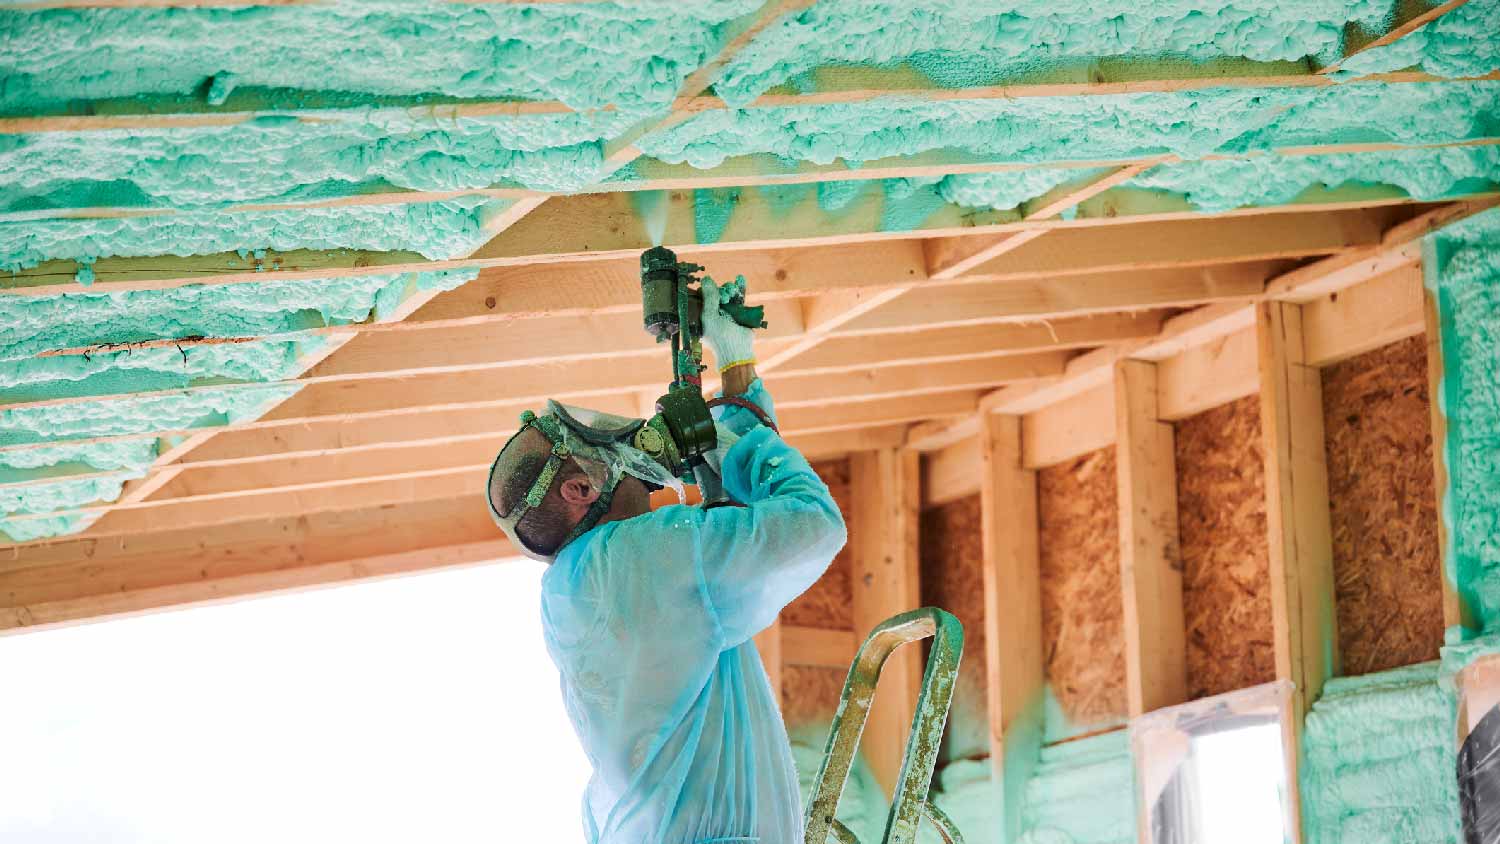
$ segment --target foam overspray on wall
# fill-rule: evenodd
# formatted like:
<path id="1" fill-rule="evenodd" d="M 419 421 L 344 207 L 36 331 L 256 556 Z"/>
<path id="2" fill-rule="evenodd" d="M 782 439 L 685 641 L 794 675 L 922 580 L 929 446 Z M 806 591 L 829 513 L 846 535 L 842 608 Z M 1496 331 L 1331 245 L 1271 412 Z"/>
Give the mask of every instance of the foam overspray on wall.
<path id="1" fill-rule="evenodd" d="M 1126 56 L 1205 61 L 1233 56 L 1262 61 L 1297 61 L 1309 56 L 1326 65 L 1341 56 L 1345 24 L 1353 23 L 1371 31 L 1384 30 L 1393 8 L 1389 0 L 1237 0 L 1227 3 L 1176 0 L 1147 4 L 1110 0 L 1101 3 L 1073 0 L 981 0 L 956 4 L 949 0 L 823 0 L 808 9 L 782 19 L 732 60 L 714 90 L 733 105 L 742 105 L 774 86 L 813 87 L 809 72 L 823 65 L 908 65 L 944 87 L 991 85 L 1045 72 L 1048 68 L 1105 57 Z"/>
<path id="2" fill-rule="evenodd" d="M 1424 267 L 1427 286 L 1436 296 L 1442 339 L 1443 376 L 1437 397 L 1448 426 L 1443 456 L 1450 485 L 1442 497 L 1442 517 L 1448 525 L 1448 547 L 1444 549 L 1445 573 L 1486 633 L 1500 627 L 1500 208 L 1480 214 L 1430 235 L 1424 243 Z"/>
<path id="3" fill-rule="evenodd" d="M 1300 775 L 1305 839 L 1309 844 L 1342 844 L 1346 842 L 1459 842 L 1456 776 L 1455 697 L 1440 681 L 1439 665 L 1433 662 L 1377 674 L 1331 679 L 1306 719 Z"/>
<path id="4" fill-rule="evenodd" d="M 1077 844 L 1132 844 L 1136 839 L 1133 789 L 1134 777 L 1128 734 L 1124 729 L 1042 748 L 1039 765 L 1027 786 L 1023 817 L 1026 830 L 1019 844 L 1051 844 L 1056 841 Z"/>

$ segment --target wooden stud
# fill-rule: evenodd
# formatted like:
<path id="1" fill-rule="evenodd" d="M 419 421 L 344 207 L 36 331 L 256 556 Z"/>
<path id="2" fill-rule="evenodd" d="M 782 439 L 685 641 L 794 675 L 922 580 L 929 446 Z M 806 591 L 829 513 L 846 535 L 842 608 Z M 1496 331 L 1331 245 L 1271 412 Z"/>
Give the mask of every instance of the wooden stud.
<path id="1" fill-rule="evenodd" d="M 1303 304 L 1303 326 L 1306 358 L 1309 365 L 1323 367 L 1422 333 L 1424 329 L 1424 305 L 1422 273 L 1419 264 L 1412 262 L 1340 291 Z"/>
<path id="2" fill-rule="evenodd" d="M 1269 301 L 1257 307 L 1257 331 L 1261 376 L 1261 419 L 1265 450 L 1274 647 L 1277 678 L 1294 682 L 1293 717 L 1287 726 L 1290 781 L 1295 784 L 1303 719 L 1320 694 L 1326 681 L 1340 673 L 1320 373 L 1305 362 L 1302 306 Z M 1294 806 L 1301 806 L 1297 788 L 1288 790 Z"/>
<path id="3" fill-rule="evenodd" d="M 1121 580 L 1123 595 L 1128 707 L 1131 717 L 1187 701 L 1185 627 L 1182 594 L 1182 563 L 1179 546 L 1173 427 L 1158 414 L 1157 364 L 1128 360 L 1116 364 L 1114 385 Z"/>
<path id="4" fill-rule="evenodd" d="M 1449 501 L 1450 479 L 1448 472 L 1448 436 L 1447 417 L 1443 408 L 1445 360 L 1443 345 L 1444 338 L 1438 294 L 1424 286 L 1422 292 L 1427 368 L 1427 380 L 1431 426 L 1435 500 L 1438 517 L 1437 530 L 1441 562 L 1444 625 L 1448 628 L 1459 627 L 1472 632 L 1483 627 L 1478 611 L 1464 591 L 1459 589 L 1457 563 L 1447 518 L 1443 516 L 1451 505 Z"/>
<path id="5" fill-rule="evenodd" d="M 33 626 L 361 578 L 416 571 L 511 556 L 511 549 L 472 494 L 455 498 L 430 500 L 406 509 L 394 520 L 388 508 L 305 514 L 240 522 L 206 534 L 200 529 L 182 526 L 119 537 L 67 538 L 0 551 L 0 625 Z"/>
<path id="6" fill-rule="evenodd" d="M 1023 832 L 1022 813 L 1026 787 L 1038 762 L 1043 732 L 1044 659 L 1042 629 L 1036 475 L 1022 466 L 1022 432 L 1018 417 L 994 414 L 980 417 L 982 527 L 988 710 L 993 780 L 998 786 L 1002 823 L 999 841 L 1016 842 Z"/>
<path id="7" fill-rule="evenodd" d="M 1160 420 L 1177 421 L 1259 392 L 1260 379 L 1256 335 L 1253 327 L 1248 327 L 1194 347 L 1159 362 L 1156 379 L 1158 391 L 1157 407 Z"/>
<path id="8" fill-rule="evenodd" d="M 1116 435 L 1114 390 L 1108 382 L 1097 387 L 1043 407 L 1022 417 L 1022 465 L 1028 469 L 1037 469 L 1058 464 L 1115 443 Z"/>
<path id="9" fill-rule="evenodd" d="M 814 667 L 832 668 L 848 671 L 860 643 L 853 631 L 796 626 L 783 624 L 781 631 L 784 664 Z"/>
<path id="10" fill-rule="evenodd" d="M 979 437 L 971 435 L 944 448 L 924 454 L 922 461 L 922 509 L 940 506 L 980 492 L 981 462 Z"/>
<path id="11" fill-rule="evenodd" d="M 918 454 L 892 448 L 876 451 L 854 453 L 850 458 L 852 502 L 848 525 L 853 569 L 853 619 L 855 635 L 861 639 L 886 618 L 920 606 L 918 566 L 919 479 Z M 889 794 L 895 787 L 915 711 L 922 670 L 921 648 L 908 645 L 894 653 L 884 667 L 860 747 L 882 788 Z"/>

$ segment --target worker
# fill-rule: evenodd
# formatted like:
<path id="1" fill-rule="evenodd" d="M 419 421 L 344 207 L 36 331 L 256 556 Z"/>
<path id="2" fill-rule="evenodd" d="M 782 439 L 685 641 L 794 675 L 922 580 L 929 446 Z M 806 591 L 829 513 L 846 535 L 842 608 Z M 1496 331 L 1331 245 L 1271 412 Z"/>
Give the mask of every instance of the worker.
<path id="1" fill-rule="evenodd" d="M 526 424 L 503 448 L 492 469 L 488 492 L 492 512 L 518 550 L 551 564 L 542 581 L 542 618 L 547 648 L 559 671 L 565 706 L 594 772 L 583 799 L 583 824 L 589 844 L 796 844 L 802 840 L 798 787 L 787 734 L 752 636 L 774 623 L 781 609 L 818 579 L 847 540 L 844 522 L 827 488 L 802 456 L 748 408 L 717 408 L 720 448 L 715 456 L 726 492 L 743 505 L 707 509 L 675 505 L 650 510 L 649 489 L 676 481 L 622 435 L 641 423 L 551 403 L 548 415 L 522 417 Z M 704 336 L 721 370 L 724 395 L 747 398 L 774 420 L 770 398 L 756 374 L 751 331 L 719 311 L 732 292 L 704 279 Z"/>

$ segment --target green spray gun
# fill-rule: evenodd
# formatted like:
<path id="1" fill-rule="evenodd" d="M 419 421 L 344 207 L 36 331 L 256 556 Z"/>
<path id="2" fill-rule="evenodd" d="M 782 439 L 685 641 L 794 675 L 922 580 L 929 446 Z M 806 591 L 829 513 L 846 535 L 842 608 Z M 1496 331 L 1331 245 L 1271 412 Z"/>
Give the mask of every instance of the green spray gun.
<path id="1" fill-rule="evenodd" d="M 666 393 L 656 401 L 656 414 L 636 433 L 633 444 L 667 468 L 673 475 L 698 485 L 706 507 L 734 503 L 723 491 L 717 474 L 704 460 L 717 446 L 718 438 L 710 409 L 721 404 L 734 404 L 752 410 L 769 426 L 774 427 L 764 411 L 740 397 L 725 397 L 706 401 L 702 394 L 703 289 L 698 274 L 704 267 L 679 260 L 674 251 L 658 245 L 641 255 L 641 276 L 644 328 L 658 341 L 672 344 L 673 378 Z M 721 304 L 721 311 L 746 328 L 765 328 L 764 308 L 747 306 L 742 295 Z"/>

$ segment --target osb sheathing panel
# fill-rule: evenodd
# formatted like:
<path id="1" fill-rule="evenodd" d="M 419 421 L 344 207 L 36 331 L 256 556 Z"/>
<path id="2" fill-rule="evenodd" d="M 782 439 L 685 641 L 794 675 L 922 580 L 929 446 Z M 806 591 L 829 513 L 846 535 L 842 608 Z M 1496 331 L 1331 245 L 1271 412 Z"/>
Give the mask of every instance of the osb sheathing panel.
<path id="1" fill-rule="evenodd" d="M 1275 675 L 1263 450 L 1258 396 L 1250 396 L 1179 421 L 1175 429 L 1175 455 L 1182 563 L 1188 693 L 1194 699 L 1270 682 Z"/>
<path id="2" fill-rule="evenodd" d="M 848 630 L 853 628 L 852 607 L 852 563 L 848 545 L 839 553 L 823 576 L 809 589 L 785 608 L 780 616 L 783 624 L 830 629 Z M 813 467 L 819 476 L 829 487 L 834 500 L 847 521 L 850 511 L 850 484 L 849 465 L 846 459 L 814 463 Z"/>
<path id="3" fill-rule="evenodd" d="M 1345 675 L 1362 674 L 1438 658 L 1444 634 L 1424 338 L 1418 335 L 1323 369 L 1322 374 L 1324 414 L 1340 644 Z"/>
<path id="4" fill-rule="evenodd" d="M 790 728 L 811 724 L 826 725 L 833 719 L 847 674 L 847 669 L 788 665 L 783 667 L 782 682 L 782 707 L 785 723 Z"/>
<path id="5" fill-rule="evenodd" d="M 923 512 L 920 527 L 920 587 L 923 604 L 937 606 L 955 614 L 964 626 L 965 649 L 941 755 L 943 760 L 987 756 L 989 752 L 987 716 L 981 518 L 979 495 L 972 495 Z"/>
<path id="6" fill-rule="evenodd" d="M 1080 727 L 1114 721 L 1127 715 L 1122 599 L 1119 566 L 1115 448 L 1111 446 L 1038 472 L 1038 503 L 1043 632 L 1047 678 L 1070 725 Z"/>

